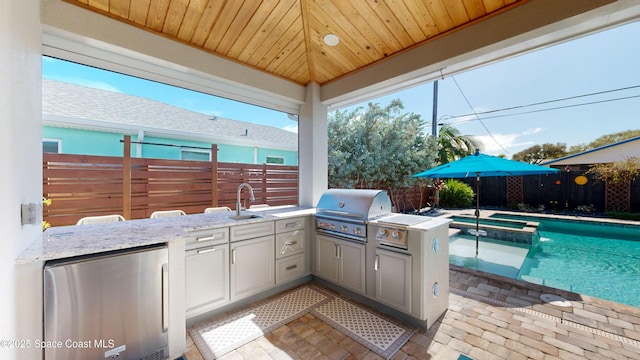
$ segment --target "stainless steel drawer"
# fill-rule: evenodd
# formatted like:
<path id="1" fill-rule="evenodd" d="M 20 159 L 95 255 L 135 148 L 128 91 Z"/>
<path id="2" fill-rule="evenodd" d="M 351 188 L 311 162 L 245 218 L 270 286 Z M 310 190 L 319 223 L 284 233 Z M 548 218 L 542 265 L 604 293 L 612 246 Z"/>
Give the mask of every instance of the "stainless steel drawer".
<path id="1" fill-rule="evenodd" d="M 291 232 L 281 233 L 276 235 L 276 259 L 280 259 L 291 255 L 299 253 L 304 252 L 305 248 L 305 230 L 296 230 Z"/>

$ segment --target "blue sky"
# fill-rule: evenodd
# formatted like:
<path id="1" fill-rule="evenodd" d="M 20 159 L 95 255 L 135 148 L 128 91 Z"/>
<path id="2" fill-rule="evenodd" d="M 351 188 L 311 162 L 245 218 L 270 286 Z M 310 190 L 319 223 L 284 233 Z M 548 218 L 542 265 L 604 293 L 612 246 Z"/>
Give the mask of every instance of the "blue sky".
<path id="1" fill-rule="evenodd" d="M 564 143 L 568 146 L 590 142 L 600 136 L 625 130 L 640 129 L 640 70 L 638 66 L 640 55 L 640 21 L 533 52 L 440 80 L 439 85 L 438 117 L 440 121 L 454 126 L 464 134 L 475 136 L 483 142 L 485 153 L 511 155 L 533 145 L 547 143 Z M 150 98 L 194 111 L 237 120 L 255 122 L 295 131 L 297 125 L 283 113 L 178 88 L 45 58 L 43 62 L 43 77 Z M 433 85 L 429 83 L 370 101 L 385 105 L 395 98 L 401 99 L 407 112 L 419 114 L 427 121 L 431 121 Z M 586 96 L 578 99 L 479 115 L 481 122 L 475 115 L 467 115 L 594 93 L 608 92 L 597 96 Z M 555 110 L 545 110 L 553 107 L 563 107 Z M 632 87 L 623 91 L 614 90 Z M 367 106 L 363 103 L 354 106 Z"/>

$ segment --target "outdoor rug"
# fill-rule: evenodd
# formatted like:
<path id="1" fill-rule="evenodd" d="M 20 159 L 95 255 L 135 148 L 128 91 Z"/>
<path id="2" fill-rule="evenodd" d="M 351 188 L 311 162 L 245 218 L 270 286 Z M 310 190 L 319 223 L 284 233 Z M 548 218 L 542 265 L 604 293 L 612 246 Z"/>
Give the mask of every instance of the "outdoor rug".
<path id="1" fill-rule="evenodd" d="M 197 325 L 189 329 L 189 333 L 200 352 L 205 359 L 215 359 L 277 328 L 306 314 L 314 308 L 333 299 L 332 295 L 316 287 L 309 285 L 305 285 L 282 294 L 274 298 L 270 298 L 251 307 L 212 322 Z"/>
<path id="2" fill-rule="evenodd" d="M 250 308 L 241 310 L 226 317 L 190 327 L 189 332 L 195 344 L 203 357 L 208 360 L 217 358 L 310 312 L 314 315 L 372 351 L 387 359 L 403 346 L 413 334 L 415 330 L 392 319 L 383 318 L 349 301 L 311 284 L 307 284 L 256 304 Z"/>
<path id="3" fill-rule="evenodd" d="M 354 303 L 339 297 L 335 297 L 334 299 L 318 307 L 310 313 L 327 323 L 382 357 L 388 359 L 391 357 L 409 340 L 416 330 L 393 319 L 385 317 L 384 318 Z"/>

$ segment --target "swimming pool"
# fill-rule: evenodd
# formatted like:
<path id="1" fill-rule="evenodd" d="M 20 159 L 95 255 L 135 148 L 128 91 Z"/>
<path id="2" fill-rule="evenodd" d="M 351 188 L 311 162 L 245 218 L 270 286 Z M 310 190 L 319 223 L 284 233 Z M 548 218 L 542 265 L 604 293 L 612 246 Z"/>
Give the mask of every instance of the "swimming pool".
<path id="1" fill-rule="evenodd" d="M 537 222 L 522 220 L 491 218 L 483 217 L 479 219 L 479 230 L 483 230 L 481 235 L 492 239 L 520 243 L 530 245 L 533 243 L 533 237 L 537 235 L 536 229 L 538 225 Z M 469 215 L 455 215 L 450 218 L 454 221 L 448 226 L 451 228 L 461 229 L 462 234 L 475 235 L 476 224 L 476 220 L 475 216 Z"/>
<path id="2" fill-rule="evenodd" d="M 474 259 L 463 251 L 470 238 L 460 237 L 452 239 L 450 245 L 450 259 L 451 263 L 497 274 L 630 305 L 640 308 L 640 226 L 612 224 L 594 221 L 584 221 L 525 216 L 498 213 L 491 217 L 535 221 L 540 223 L 538 228 L 539 240 L 534 242 L 524 256 L 513 248 L 521 249 L 520 245 L 516 246 L 493 239 L 482 239 L 480 259 Z M 510 265 L 506 267 L 494 265 L 504 263 L 508 259 Z M 487 248 L 483 255 L 483 247 Z"/>

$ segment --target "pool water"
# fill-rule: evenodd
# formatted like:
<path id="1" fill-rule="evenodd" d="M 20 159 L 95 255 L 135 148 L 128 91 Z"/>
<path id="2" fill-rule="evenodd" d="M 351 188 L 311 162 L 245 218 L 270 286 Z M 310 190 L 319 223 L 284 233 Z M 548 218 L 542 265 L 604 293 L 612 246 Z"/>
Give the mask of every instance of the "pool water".
<path id="1" fill-rule="evenodd" d="M 483 252 L 483 247 L 496 248 L 496 241 L 481 237 L 479 257 L 475 261 L 475 239 L 473 239 L 473 251 L 471 255 L 459 251 L 465 239 L 455 238 L 450 243 L 450 263 L 514 278 L 634 306 L 640 308 L 640 226 L 619 226 L 594 222 L 589 223 L 533 217 L 525 217 L 531 221 L 540 222 L 538 229 L 540 240 L 534 243 L 523 258 L 509 248 L 520 249 L 522 245 L 500 242 L 499 255 L 488 255 L 488 251 Z M 521 261 L 517 274 L 512 271 L 502 271 Z M 485 262 L 497 264 L 489 267 Z"/>

